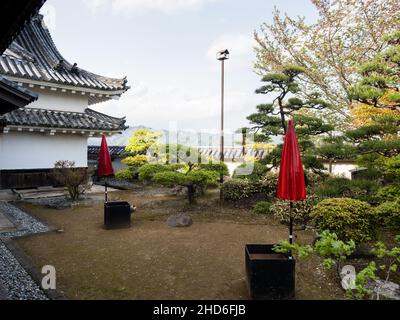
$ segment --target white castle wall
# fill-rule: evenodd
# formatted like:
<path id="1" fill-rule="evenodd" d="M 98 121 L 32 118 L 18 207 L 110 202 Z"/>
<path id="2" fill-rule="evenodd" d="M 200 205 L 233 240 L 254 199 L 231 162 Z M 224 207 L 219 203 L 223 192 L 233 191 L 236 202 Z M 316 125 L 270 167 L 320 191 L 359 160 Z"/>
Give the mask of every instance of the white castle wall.
<path id="1" fill-rule="evenodd" d="M 69 135 L 60 133 L 53 136 L 38 133 L 18 132 L 10 132 L 7 134 L 0 134 L 0 170 L 39 169 L 44 169 L 53 168 L 56 161 L 61 160 L 68 160 L 75 161 L 76 167 L 87 167 L 87 137 L 79 135 Z"/>
<path id="2" fill-rule="evenodd" d="M 49 89 L 41 89 L 36 87 L 28 89 L 35 92 L 39 95 L 38 99 L 27 106 L 33 108 L 45 109 L 65 111 L 78 112 L 83 112 L 88 106 L 88 96 L 79 93 L 73 94 L 69 92 L 63 92 L 58 88 L 56 92 Z"/>
<path id="3" fill-rule="evenodd" d="M 21 132 L 12 130 L 8 133 L 0 134 L 0 170 L 41 169 L 46 169 L 53 168 L 56 161 L 61 160 L 68 160 L 75 161 L 76 166 L 81 167 L 87 167 L 87 143 L 88 137 L 80 134 L 64 134 L 58 130 L 54 136 L 47 133 L 34 132 L 30 133 L 26 128 Z M 65 111 L 78 112 L 83 112 L 88 106 L 88 96 L 63 92 L 59 89 L 56 91 L 35 87 L 29 89 L 34 91 L 39 94 L 38 100 L 31 103 L 26 107 Z"/>

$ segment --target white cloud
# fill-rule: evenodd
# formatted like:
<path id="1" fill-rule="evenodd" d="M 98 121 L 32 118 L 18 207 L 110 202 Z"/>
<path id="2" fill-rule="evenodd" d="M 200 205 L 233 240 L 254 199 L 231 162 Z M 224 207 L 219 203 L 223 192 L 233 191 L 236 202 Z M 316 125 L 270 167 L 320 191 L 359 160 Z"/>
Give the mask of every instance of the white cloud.
<path id="1" fill-rule="evenodd" d="M 102 9 L 108 4 L 109 0 L 82 0 L 84 4 L 93 14 L 97 13 L 100 9 Z"/>
<path id="2" fill-rule="evenodd" d="M 138 87 L 134 88 L 127 93 L 119 100 L 92 106 L 98 111 L 117 116 L 126 116 L 128 125 L 143 125 L 158 129 L 168 129 L 171 123 L 177 123 L 180 129 L 209 130 L 213 130 L 218 129 L 219 125 L 220 109 L 220 98 L 219 94 L 211 95 L 192 95 L 177 87 L 167 87 L 160 89 L 150 89 L 146 84 L 140 84 Z M 225 97 L 225 102 L 226 126 L 227 130 L 234 130 L 244 123 L 243 121 L 255 104 L 254 97 L 251 93 L 236 91 L 227 91 Z"/>
<path id="3" fill-rule="evenodd" d="M 199 8 L 208 3 L 216 2 L 221 0 L 83 0 L 86 6 L 90 9 L 92 13 L 96 13 L 98 11 L 102 8 L 110 6 L 114 13 L 144 13 L 150 11 L 157 11 L 169 14 L 174 13 L 185 10 L 194 10 Z"/>
<path id="4" fill-rule="evenodd" d="M 252 34 L 242 33 L 236 34 L 225 34 L 220 36 L 211 43 L 206 53 L 207 57 L 214 62 L 215 61 L 217 52 L 224 49 L 228 49 L 230 53 L 230 60 L 229 65 L 241 68 L 242 66 L 247 68 L 251 67 L 253 56 L 253 49 L 256 44 Z"/>

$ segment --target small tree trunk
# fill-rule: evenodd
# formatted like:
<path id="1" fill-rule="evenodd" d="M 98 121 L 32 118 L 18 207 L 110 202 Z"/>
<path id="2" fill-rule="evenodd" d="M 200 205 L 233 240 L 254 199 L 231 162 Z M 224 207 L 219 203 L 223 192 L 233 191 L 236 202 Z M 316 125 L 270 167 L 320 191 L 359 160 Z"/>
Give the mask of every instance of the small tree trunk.
<path id="1" fill-rule="evenodd" d="M 189 204 L 194 204 L 195 202 L 195 195 L 196 189 L 194 185 L 189 185 L 187 186 L 188 190 L 188 196 Z"/>

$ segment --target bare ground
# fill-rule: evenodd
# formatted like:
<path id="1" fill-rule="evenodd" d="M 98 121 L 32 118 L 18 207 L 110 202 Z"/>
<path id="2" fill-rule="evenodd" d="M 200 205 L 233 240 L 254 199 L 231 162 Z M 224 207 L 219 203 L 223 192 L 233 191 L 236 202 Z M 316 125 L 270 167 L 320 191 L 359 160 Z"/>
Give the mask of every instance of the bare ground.
<path id="1" fill-rule="evenodd" d="M 244 246 L 248 243 L 274 243 L 287 238 L 287 228 L 272 219 L 253 215 L 250 210 L 234 208 L 228 205 L 221 207 L 216 199 L 217 195 L 212 192 L 202 198 L 194 208 L 188 208 L 184 199 L 166 194 L 163 190 L 148 188 L 139 191 L 120 191 L 110 194 L 111 199 L 116 200 L 124 199 L 137 206 L 137 211 L 133 216 L 132 229 L 112 230 L 107 231 L 102 228 L 103 216 L 103 204 L 100 197 L 90 205 L 83 205 L 60 211 L 25 203 L 19 205 L 24 209 L 44 221 L 57 226 L 64 231 L 17 239 L 20 245 L 39 269 L 44 265 L 55 265 L 57 272 L 57 288 L 66 298 L 73 299 L 248 299 L 245 277 L 244 260 Z M 335 272 L 325 273 L 320 262 L 316 257 L 306 261 L 302 261 L 297 264 L 296 299 L 344 299 Z M 169 228 L 165 222 L 168 215 L 183 211 L 189 212 L 195 222 L 190 228 Z M 313 239 L 313 233 L 309 231 L 298 231 L 296 241 L 309 244 Z"/>

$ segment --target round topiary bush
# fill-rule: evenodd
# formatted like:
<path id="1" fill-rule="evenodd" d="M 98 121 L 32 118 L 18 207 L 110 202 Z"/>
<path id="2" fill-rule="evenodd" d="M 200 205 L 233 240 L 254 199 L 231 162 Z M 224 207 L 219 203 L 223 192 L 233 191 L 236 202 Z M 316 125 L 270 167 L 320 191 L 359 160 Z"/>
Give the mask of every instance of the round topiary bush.
<path id="1" fill-rule="evenodd" d="M 118 171 L 115 173 L 115 177 L 117 180 L 126 181 L 130 181 L 134 180 L 135 176 L 135 174 L 132 170 L 128 169 L 125 169 Z"/>
<path id="2" fill-rule="evenodd" d="M 253 210 L 253 213 L 263 215 L 267 215 L 271 214 L 271 203 L 266 201 L 259 201 L 255 206 Z"/>
<path id="3" fill-rule="evenodd" d="M 292 216 L 294 224 L 302 225 L 303 227 L 307 226 L 308 222 L 309 222 L 310 218 L 311 211 L 314 205 L 318 202 L 318 198 L 313 194 L 309 194 L 305 200 L 293 202 Z M 289 210 L 290 202 L 285 200 L 281 200 L 277 199 L 271 206 L 271 210 L 274 215 L 274 218 L 278 220 L 284 224 L 289 224 L 290 218 Z"/>
<path id="4" fill-rule="evenodd" d="M 388 201 L 383 203 L 377 207 L 375 209 L 376 214 L 378 218 L 379 218 L 383 221 L 384 225 L 388 227 L 393 228 L 396 230 L 400 230 L 400 199 L 395 200 L 397 201 Z"/>
<path id="5" fill-rule="evenodd" d="M 328 230 L 337 234 L 340 240 L 352 240 L 359 244 L 376 238 L 376 223 L 375 212 L 369 204 L 359 200 L 348 198 L 330 198 L 319 202 L 311 211 L 311 217 L 318 231 Z"/>

